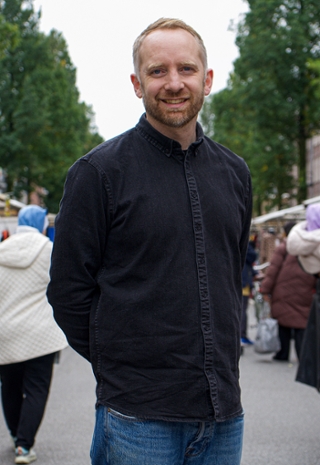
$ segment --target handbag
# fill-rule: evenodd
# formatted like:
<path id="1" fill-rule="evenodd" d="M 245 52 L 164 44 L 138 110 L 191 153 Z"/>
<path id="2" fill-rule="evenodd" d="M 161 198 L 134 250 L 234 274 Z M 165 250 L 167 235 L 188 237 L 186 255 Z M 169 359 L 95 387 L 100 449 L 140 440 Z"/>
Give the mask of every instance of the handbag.
<path id="1" fill-rule="evenodd" d="M 278 326 L 278 321 L 270 317 L 270 307 L 268 303 L 264 301 L 260 319 L 258 321 L 256 337 L 254 343 L 254 351 L 260 354 L 264 354 L 276 352 L 280 350 L 280 344 Z"/>
<path id="2" fill-rule="evenodd" d="M 319 281 L 318 279 L 317 288 L 317 293 L 314 295 L 306 328 L 304 334 L 300 354 L 299 364 L 296 377 L 296 381 L 303 383 L 316 388 L 319 393 L 320 391 L 320 301 L 319 303 L 320 296 Z"/>

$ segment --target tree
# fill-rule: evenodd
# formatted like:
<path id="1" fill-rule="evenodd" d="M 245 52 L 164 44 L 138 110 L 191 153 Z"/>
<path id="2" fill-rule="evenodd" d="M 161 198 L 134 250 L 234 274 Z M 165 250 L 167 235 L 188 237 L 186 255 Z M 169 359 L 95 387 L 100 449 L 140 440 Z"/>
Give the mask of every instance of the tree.
<path id="1" fill-rule="evenodd" d="M 0 15 L 0 59 L 4 58 L 5 52 L 9 47 L 14 48 L 18 44 L 19 38 L 19 32 L 17 26 L 6 21 L 3 15 Z"/>
<path id="2" fill-rule="evenodd" d="M 270 207 L 276 204 L 280 206 L 283 201 L 281 194 L 292 191 L 293 187 L 292 169 L 294 162 L 292 145 L 284 144 L 280 136 L 275 137 L 269 130 L 259 131 L 255 110 L 245 104 L 247 94 L 246 87 L 236 80 L 236 75 L 231 75 L 228 88 L 212 96 L 205 104 L 200 117 L 206 133 L 244 158 L 247 162 L 251 170 L 254 196 L 254 209 L 256 214 L 261 214 L 263 204 L 267 199 Z"/>
<path id="3" fill-rule="evenodd" d="M 6 46 L 4 58 L 0 62 L 0 109 L 1 113 L 0 126 L 0 164 L 6 171 L 9 190 L 19 197 L 22 191 L 30 193 L 38 186 L 45 188 L 48 194 L 44 199 L 46 206 L 52 211 L 57 211 L 63 188 L 64 181 L 68 167 L 88 149 L 103 140 L 92 128 L 92 109 L 79 101 L 79 93 L 76 86 L 76 71 L 70 59 L 65 41 L 60 33 L 53 31 L 47 36 L 38 30 L 39 14 L 34 13 L 31 1 L 17 0 L 9 0 L 1 3 L 0 13 L 11 23 L 18 27 L 20 40 L 16 46 Z"/>
<path id="4" fill-rule="evenodd" d="M 275 202 L 281 208 L 283 195 L 290 189 L 293 197 L 294 178 L 292 172 L 293 165 L 297 163 L 299 170 L 297 189 L 297 196 L 299 201 L 306 199 L 306 141 L 320 127 L 319 108 L 319 98 L 312 83 L 316 73 L 308 65 L 309 60 L 320 58 L 320 3 L 312 0 L 248 0 L 250 10 L 238 27 L 236 43 L 239 48 L 240 55 L 234 64 L 234 72 L 229 84 L 230 98 L 232 94 L 232 107 L 224 109 L 224 119 L 228 120 L 228 115 L 233 111 L 233 120 L 241 121 L 241 133 L 249 142 L 240 147 L 246 151 L 240 154 L 245 157 L 252 171 L 258 197 L 264 196 L 264 200 L 273 196 Z M 220 99 L 213 96 L 210 109 L 216 115 L 219 111 Z M 223 128 L 215 117 L 214 122 L 215 138 L 219 140 Z"/>
<path id="5" fill-rule="evenodd" d="M 315 94 L 318 100 L 319 99 L 320 101 L 320 59 L 316 59 L 318 60 L 310 60 L 308 63 L 308 65 L 310 69 L 315 75 L 312 81 L 312 85 L 314 86 L 315 90 Z"/>

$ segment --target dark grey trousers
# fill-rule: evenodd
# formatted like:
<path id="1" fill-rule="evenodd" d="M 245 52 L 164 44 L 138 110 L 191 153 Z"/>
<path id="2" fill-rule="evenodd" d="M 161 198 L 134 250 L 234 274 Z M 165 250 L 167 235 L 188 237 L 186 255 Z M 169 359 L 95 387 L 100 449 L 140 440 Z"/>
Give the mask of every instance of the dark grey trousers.
<path id="1" fill-rule="evenodd" d="M 33 446 L 36 434 L 44 414 L 46 403 L 48 398 L 52 375 L 53 365 L 55 353 L 22 362 L 5 365 L 0 365 L 1 389 L 1 396 L 4 415 L 8 428 L 12 436 L 16 438 L 16 446 L 21 446 L 29 450 Z"/>

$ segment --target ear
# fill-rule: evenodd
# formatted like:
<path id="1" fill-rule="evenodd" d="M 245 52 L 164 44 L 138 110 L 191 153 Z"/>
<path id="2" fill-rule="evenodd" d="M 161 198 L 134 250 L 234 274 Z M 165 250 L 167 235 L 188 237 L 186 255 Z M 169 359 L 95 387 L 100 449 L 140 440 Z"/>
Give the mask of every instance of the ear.
<path id="1" fill-rule="evenodd" d="M 140 82 L 136 74 L 131 74 L 130 77 L 132 83 L 134 88 L 134 91 L 137 97 L 141 99 L 142 98 L 142 94 Z"/>
<path id="2" fill-rule="evenodd" d="M 214 73 L 212 69 L 208 69 L 206 72 L 206 76 L 204 90 L 205 96 L 209 95 L 212 87 L 214 75 Z"/>

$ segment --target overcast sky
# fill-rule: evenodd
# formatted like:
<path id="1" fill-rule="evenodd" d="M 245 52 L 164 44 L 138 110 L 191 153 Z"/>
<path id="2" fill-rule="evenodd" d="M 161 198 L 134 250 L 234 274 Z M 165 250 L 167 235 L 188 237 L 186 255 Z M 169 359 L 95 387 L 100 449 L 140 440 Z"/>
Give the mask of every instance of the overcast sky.
<path id="1" fill-rule="evenodd" d="M 37 12 L 41 6 L 42 14 L 40 22 L 40 29 L 47 33 L 53 28 L 62 33 L 67 43 L 70 57 L 77 70 L 77 86 L 80 93 L 80 99 L 92 107 L 95 114 L 95 123 L 101 136 L 106 139 L 113 137 L 135 125 L 144 110 L 142 103 L 134 94 L 130 78 L 133 69 L 132 62 L 132 45 L 136 37 L 151 23 L 161 17 L 175 17 L 183 20 L 195 28 L 204 40 L 208 54 L 208 63 L 215 73 L 215 79 L 212 91 L 214 93 L 226 87 L 229 74 L 233 68 L 232 64 L 238 55 L 238 48 L 234 45 L 236 33 L 228 29 L 231 21 L 237 23 L 248 9 L 247 2 L 243 0 L 163 0 L 154 2 L 150 0 L 93 0 L 87 1 L 65 0 L 34 0 L 34 7 Z"/>

